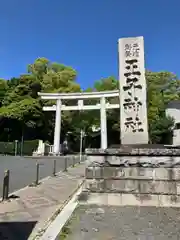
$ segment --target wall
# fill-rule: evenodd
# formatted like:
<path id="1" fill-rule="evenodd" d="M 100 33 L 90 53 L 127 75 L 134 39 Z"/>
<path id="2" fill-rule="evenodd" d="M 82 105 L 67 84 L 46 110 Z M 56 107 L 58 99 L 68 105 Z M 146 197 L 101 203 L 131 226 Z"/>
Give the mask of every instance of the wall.
<path id="1" fill-rule="evenodd" d="M 169 116 L 173 117 L 175 122 L 175 124 L 180 123 L 180 109 L 178 108 L 172 107 L 174 108 L 167 108 L 166 111 L 166 115 Z M 180 129 L 174 129 L 173 132 L 173 145 L 180 145 Z"/>
<path id="2" fill-rule="evenodd" d="M 86 187 L 94 192 L 111 192 L 128 193 L 149 194 L 147 193 L 154 194 L 171 194 L 180 195 L 180 167 L 170 168 L 165 168 L 161 167 L 157 168 L 133 167 L 99 167 L 90 167 L 86 169 Z"/>
<path id="3" fill-rule="evenodd" d="M 113 205 L 119 204 L 123 202 L 124 205 L 136 205 L 141 204 L 159 206 L 180 206 L 180 156 L 138 156 L 96 156 L 88 155 L 86 163 L 86 175 L 85 188 L 90 194 L 88 202 L 92 204 L 98 204 L 98 203 L 111 205 L 113 201 Z"/>
<path id="4" fill-rule="evenodd" d="M 173 117 L 175 121 L 175 123 L 179 123 L 180 121 L 180 109 L 172 108 L 167 108 L 166 111 L 166 115 L 169 116 Z"/>
<path id="5" fill-rule="evenodd" d="M 180 145 L 180 129 L 174 129 L 173 132 L 173 145 Z"/>

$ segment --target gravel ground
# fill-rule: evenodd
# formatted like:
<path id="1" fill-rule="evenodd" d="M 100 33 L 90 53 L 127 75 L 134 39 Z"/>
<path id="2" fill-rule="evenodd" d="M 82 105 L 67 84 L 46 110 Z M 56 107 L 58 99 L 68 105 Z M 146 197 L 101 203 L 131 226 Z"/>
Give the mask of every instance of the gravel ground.
<path id="1" fill-rule="evenodd" d="M 126 207 L 98 206 L 80 205 L 76 210 L 70 221 L 64 229 L 64 232 L 66 232 L 65 236 L 61 235 L 59 239 L 74 240 L 137 240 L 164 240 L 168 239 L 175 240 L 180 240 L 180 209 L 176 208 L 167 208 L 145 207 L 132 207 L 128 206 Z"/>

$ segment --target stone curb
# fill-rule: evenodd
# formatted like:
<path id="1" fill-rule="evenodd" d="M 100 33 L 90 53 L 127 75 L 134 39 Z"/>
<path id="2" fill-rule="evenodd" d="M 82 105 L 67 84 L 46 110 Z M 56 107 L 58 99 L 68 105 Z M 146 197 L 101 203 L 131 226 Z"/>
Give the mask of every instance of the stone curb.
<path id="1" fill-rule="evenodd" d="M 46 222 L 42 228 L 38 230 L 39 231 L 33 234 L 35 235 L 29 235 L 31 236 L 27 239 L 30 240 L 40 240 L 38 239 L 47 240 L 45 239 L 52 240 L 56 240 L 60 233 L 62 229 L 71 216 L 77 205 L 78 204 L 77 199 L 79 195 L 82 191 L 85 180 L 82 180 L 82 181 L 79 185 L 72 193 L 66 201 L 59 207 L 57 209 L 54 213 Z M 63 217 L 60 216 L 63 215 Z"/>

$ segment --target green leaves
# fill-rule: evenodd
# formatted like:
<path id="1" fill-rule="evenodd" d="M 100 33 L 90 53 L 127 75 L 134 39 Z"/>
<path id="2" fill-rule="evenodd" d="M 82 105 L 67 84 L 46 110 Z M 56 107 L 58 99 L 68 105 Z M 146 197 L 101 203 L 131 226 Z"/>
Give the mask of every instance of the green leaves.
<path id="1" fill-rule="evenodd" d="M 1 107 L 0 110 L 0 115 L 5 117 L 7 118 L 11 118 L 15 119 L 22 120 L 26 117 L 30 115 L 31 115 L 36 118 L 37 117 L 41 115 L 42 108 L 41 107 L 38 101 L 29 97 L 29 98 L 21 100 L 22 101 L 12 103 L 6 107 Z"/>
<path id="2" fill-rule="evenodd" d="M 8 88 L 7 81 L 3 80 L 5 79 L 0 79 L 0 105 L 1 107 L 4 98 L 6 94 L 6 92 Z"/>
<path id="3" fill-rule="evenodd" d="M 101 80 L 95 82 L 94 86 L 95 90 L 100 91 L 113 90 L 118 89 L 119 83 L 115 77 L 111 76 L 110 77 L 101 79 Z"/>
<path id="4" fill-rule="evenodd" d="M 165 143 L 170 140 L 170 136 L 172 131 L 173 121 L 174 120 L 170 118 L 165 115 L 165 112 L 166 104 L 172 100 L 175 100 L 180 99 L 179 96 L 179 90 L 180 82 L 174 74 L 167 72 L 154 72 L 147 71 L 146 73 L 146 77 L 148 90 L 147 94 L 148 98 L 148 117 L 149 127 L 150 139 L 152 143 Z M 169 138 L 169 140 L 166 139 Z"/>
<path id="5" fill-rule="evenodd" d="M 150 124 L 149 125 L 149 129 L 150 139 L 152 143 L 168 144 L 172 144 L 171 139 L 172 141 L 172 129 L 174 125 L 174 121 L 171 117 L 165 116 L 164 117 L 160 117 L 154 121 Z"/>

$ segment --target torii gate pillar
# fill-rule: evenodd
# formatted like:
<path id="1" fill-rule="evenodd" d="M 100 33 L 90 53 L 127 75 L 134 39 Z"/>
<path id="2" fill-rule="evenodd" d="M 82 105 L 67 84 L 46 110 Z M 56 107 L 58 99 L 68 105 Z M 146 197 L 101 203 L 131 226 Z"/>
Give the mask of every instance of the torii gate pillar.
<path id="1" fill-rule="evenodd" d="M 101 131 L 101 149 L 106 149 L 107 147 L 107 124 L 106 109 L 106 101 L 105 97 L 101 97 L 100 104 L 101 106 L 100 111 L 100 115 Z"/>
<path id="2" fill-rule="evenodd" d="M 60 141 L 61 125 L 61 100 L 59 99 L 57 99 L 56 106 L 55 124 L 54 137 L 54 153 L 55 155 L 59 155 L 60 151 Z"/>

